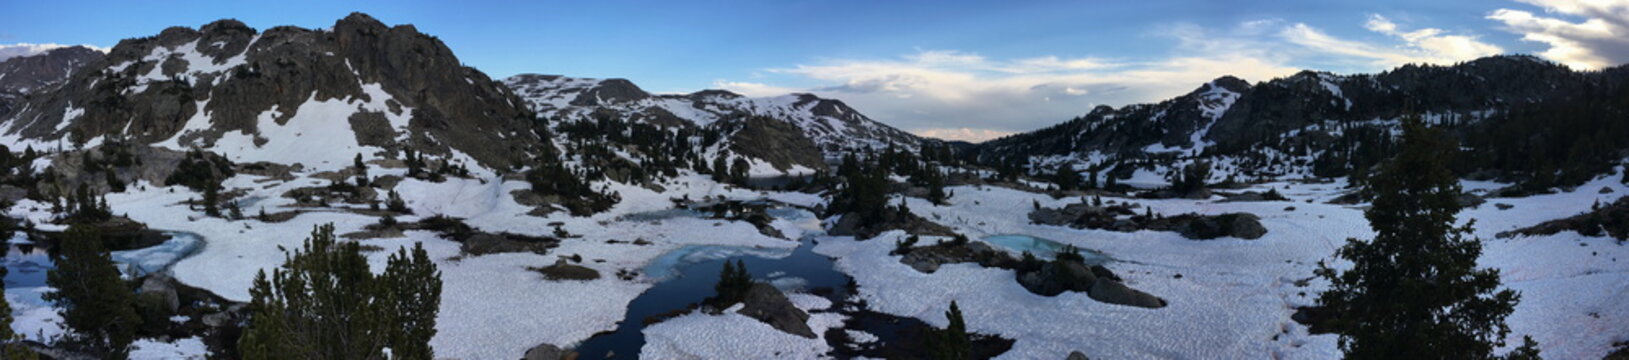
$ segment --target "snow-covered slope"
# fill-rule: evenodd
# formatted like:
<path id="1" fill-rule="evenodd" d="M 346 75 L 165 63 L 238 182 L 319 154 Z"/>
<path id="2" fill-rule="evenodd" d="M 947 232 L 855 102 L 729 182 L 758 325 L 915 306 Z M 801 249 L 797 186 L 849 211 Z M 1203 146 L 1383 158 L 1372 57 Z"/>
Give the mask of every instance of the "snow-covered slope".
<path id="1" fill-rule="evenodd" d="M 554 75 L 523 74 L 508 78 L 503 81 L 528 102 L 529 106 L 543 119 L 575 119 L 612 114 L 621 119 L 647 122 L 667 127 L 688 126 L 709 127 L 721 121 L 751 116 L 764 117 L 793 124 L 829 158 L 860 149 L 881 149 L 891 144 L 914 149 L 923 139 L 873 120 L 837 100 L 821 98 L 810 94 L 793 94 L 770 97 L 748 97 L 721 90 L 708 90 L 680 95 L 660 95 L 647 93 L 627 80 L 576 78 Z"/>
<path id="2" fill-rule="evenodd" d="M 404 148 L 494 168 L 506 168 L 527 160 L 548 142 L 533 133 L 531 115 L 509 90 L 473 68 L 463 66 L 444 44 L 409 25 L 388 26 L 359 12 L 336 22 L 332 28 L 314 30 L 287 26 L 258 31 L 234 20 L 221 20 L 198 28 L 172 27 L 153 37 L 125 39 L 104 57 L 89 62 L 58 87 L 29 97 L 9 114 L 0 114 L 0 141 L 17 149 L 23 145 L 51 148 L 98 143 L 104 136 L 175 149 L 200 148 L 226 154 L 235 161 L 267 161 L 331 169 L 348 165 L 347 160 L 360 153 L 366 158 L 396 157 Z"/>

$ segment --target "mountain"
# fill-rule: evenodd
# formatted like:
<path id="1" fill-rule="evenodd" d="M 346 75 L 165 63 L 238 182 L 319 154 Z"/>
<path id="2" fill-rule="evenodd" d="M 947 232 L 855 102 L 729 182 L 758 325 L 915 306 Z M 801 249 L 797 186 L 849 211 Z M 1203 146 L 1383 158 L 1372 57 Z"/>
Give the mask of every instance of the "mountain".
<path id="1" fill-rule="evenodd" d="M 22 102 L 25 94 L 57 84 L 66 79 L 73 72 L 86 64 L 102 57 L 104 53 L 81 46 L 53 49 L 39 54 L 9 58 L 0 62 L 0 118 L 4 117 L 15 109 L 14 107 Z"/>
<path id="2" fill-rule="evenodd" d="M 821 98 L 810 94 L 794 94 L 771 97 L 748 97 L 722 90 L 705 90 L 687 94 L 650 94 L 626 79 L 600 79 L 576 78 L 554 75 L 522 74 L 504 80 L 540 117 L 554 122 L 602 117 L 645 123 L 668 128 L 735 129 L 725 136 L 732 151 L 774 163 L 778 169 L 785 170 L 793 164 L 815 169 L 823 168 L 823 159 L 835 159 L 846 153 L 867 150 L 880 150 L 892 144 L 915 150 L 924 139 L 873 120 L 838 100 Z M 786 146 L 799 151 L 787 151 Z M 806 150 L 817 151 L 809 155 Z"/>
<path id="3" fill-rule="evenodd" d="M 27 93 L 34 89 L 43 88 L 67 79 L 72 72 L 104 56 L 102 52 L 81 46 L 73 46 L 54 49 L 34 55 L 10 58 L 0 62 L 0 92 Z"/>
<path id="4" fill-rule="evenodd" d="M 1629 107 L 1623 96 L 1629 95 L 1629 70 L 1621 67 L 1597 71 L 1577 71 L 1532 56 L 1491 56 L 1450 66 L 1408 65 L 1377 74 L 1340 75 L 1309 71 L 1252 85 L 1234 77 L 1221 77 L 1188 94 L 1154 104 L 1138 104 L 1115 108 L 1100 106 L 1085 115 L 1051 127 L 978 144 L 973 151 L 980 160 L 992 163 L 1072 161 L 1096 168 L 1117 167 L 1123 177 L 1131 171 L 1116 165 L 1135 163 L 1170 163 L 1202 158 L 1227 163 L 1240 173 L 1266 177 L 1288 175 L 1343 176 L 1384 159 L 1391 149 L 1389 133 L 1397 129 L 1399 118 L 1412 114 L 1450 130 L 1468 149 L 1458 171 L 1507 179 L 1540 177 L 1545 161 L 1557 166 L 1587 158 L 1596 163 L 1576 169 L 1575 182 L 1589 173 L 1600 173 L 1629 143 L 1615 138 L 1629 129 L 1622 115 Z M 1542 159 L 1514 161 L 1507 158 L 1537 149 Z M 1573 120 L 1544 120 L 1564 108 L 1574 112 Z"/>
<path id="5" fill-rule="evenodd" d="M 392 157 L 408 147 L 427 154 L 498 168 L 515 166 L 547 148 L 548 140 L 532 132 L 534 116 L 510 90 L 477 70 L 464 66 L 442 42 L 407 25 L 389 26 L 358 12 L 335 23 L 331 29 L 308 29 L 286 26 L 259 31 L 234 20 L 221 20 L 198 28 L 172 27 L 155 36 L 122 40 L 104 57 L 91 60 L 53 91 L 36 93 L 17 106 L 19 110 L 0 119 L 0 136 L 14 144 L 61 146 L 62 140 L 89 146 L 112 138 L 174 149 L 200 148 L 226 154 L 234 161 L 292 163 L 319 168 L 336 168 L 348 165 L 353 156 Z"/>

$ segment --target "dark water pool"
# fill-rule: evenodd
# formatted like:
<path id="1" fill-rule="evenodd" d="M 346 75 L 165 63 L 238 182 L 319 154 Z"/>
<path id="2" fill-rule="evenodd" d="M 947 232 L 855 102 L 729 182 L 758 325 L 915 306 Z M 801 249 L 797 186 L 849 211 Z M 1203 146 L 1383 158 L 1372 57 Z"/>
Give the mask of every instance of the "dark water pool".
<path id="1" fill-rule="evenodd" d="M 635 298 L 628 306 L 628 313 L 613 332 L 594 336 L 576 347 L 582 359 L 624 359 L 637 359 L 645 341 L 642 331 L 648 319 L 674 314 L 715 295 L 713 287 L 725 262 L 743 261 L 755 280 L 773 284 L 785 291 L 793 292 L 800 291 L 821 294 L 835 301 L 847 297 L 849 277 L 834 268 L 832 259 L 812 252 L 813 240 L 806 237 L 797 248 L 788 253 L 777 253 L 760 249 L 720 247 L 716 246 L 691 246 L 677 250 L 655 261 L 653 265 L 673 260 L 672 273 L 666 274 L 665 279 Z"/>
<path id="2" fill-rule="evenodd" d="M 8 244 L 6 253 L 3 261 L 7 272 L 4 278 L 5 286 L 8 289 L 45 286 L 46 273 L 52 268 L 53 264 L 50 257 L 45 249 L 31 244 Z"/>

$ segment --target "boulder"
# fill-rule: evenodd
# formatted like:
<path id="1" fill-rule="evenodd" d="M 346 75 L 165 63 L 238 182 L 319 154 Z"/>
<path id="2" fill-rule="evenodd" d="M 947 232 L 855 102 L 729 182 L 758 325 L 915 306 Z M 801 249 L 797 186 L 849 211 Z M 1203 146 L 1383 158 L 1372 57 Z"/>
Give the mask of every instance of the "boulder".
<path id="1" fill-rule="evenodd" d="M 798 308 L 777 289 L 767 283 L 754 283 L 747 292 L 742 302 L 743 306 L 738 313 L 762 321 L 783 332 L 808 338 L 814 338 L 817 336 L 807 324 L 809 317 L 807 313 Z"/>
<path id="2" fill-rule="evenodd" d="M 1007 256 L 1004 252 L 998 252 L 985 243 L 971 241 L 965 244 L 957 245 L 948 243 L 914 248 L 903 256 L 900 261 L 918 271 L 925 273 L 934 273 L 942 264 L 976 262 L 980 262 L 994 258 Z"/>
<path id="3" fill-rule="evenodd" d="M 560 258 L 554 265 L 533 269 L 543 274 L 546 279 L 558 281 L 561 280 L 583 280 L 581 281 L 594 280 L 600 278 L 600 274 L 593 269 L 577 265 L 569 264 L 565 258 Z"/>
<path id="4" fill-rule="evenodd" d="M 1066 360 L 1089 360 L 1089 358 L 1085 355 L 1079 351 L 1072 351 L 1066 358 Z"/>
<path id="5" fill-rule="evenodd" d="M 0 201 L 3 201 L 7 203 L 14 203 L 27 197 L 28 190 L 10 185 L 0 185 Z"/>
<path id="6" fill-rule="evenodd" d="M 179 308 L 180 304 L 178 291 L 175 286 L 175 281 L 169 274 L 162 273 L 156 273 L 144 279 L 137 292 L 140 294 L 156 294 L 148 296 L 155 296 L 161 299 L 165 309 L 170 313 L 176 312 Z"/>
<path id="7" fill-rule="evenodd" d="M 1045 264 L 1037 271 L 1023 273 L 1018 276 L 1019 283 L 1030 292 L 1045 296 L 1055 296 L 1066 291 L 1086 292 L 1093 288 L 1094 283 L 1098 282 L 1098 278 L 1092 269 L 1081 263 L 1072 261 L 1054 261 Z"/>
<path id="8" fill-rule="evenodd" d="M 461 249 L 464 253 L 475 255 L 481 255 L 497 253 L 528 252 L 544 254 L 555 244 L 544 242 L 520 241 L 501 234 L 480 233 L 471 236 L 463 241 Z"/>
<path id="9" fill-rule="evenodd" d="M 572 360 L 578 358 L 579 354 L 573 351 L 561 348 L 551 344 L 544 343 L 527 350 L 522 359 L 525 360 Z"/>
<path id="10" fill-rule="evenodd" d="M 1150 225 L 1151 228 L 1173 227 L 1183 236 L 1190 239 L 1213 239 L 1223 237 L 1233 237 L 1243 239 L 1258 239 L 1268 231 L 1259 223 L 1259 216 L 1247 213 L 1229 213 L 1212 216 L 1203 216 L 1191 214 L 1168 218 L 1169 224 Z"/>
<path id="11" fill-rule="evenodd" d="M 1132 289 L 1117 281 L 1098 281 L 1092 285 L 1088 295 L 1093 299 L 1101 302 L 1148 308 L 1161 308 L 1166 306 L 1166 302 L 1158 297 L 1136 290 Z"/>
<path id="12" fill-rule="evenodd" d="M 1230 226 L 1230 236 L 1242 239 L 1257 239 L 1263 236 L 1267 233 L 1267 229 L 1260 223 L 1258 216 L 1246 213 L 1240 213 L 1232 218 L 1232 222 Z"/>

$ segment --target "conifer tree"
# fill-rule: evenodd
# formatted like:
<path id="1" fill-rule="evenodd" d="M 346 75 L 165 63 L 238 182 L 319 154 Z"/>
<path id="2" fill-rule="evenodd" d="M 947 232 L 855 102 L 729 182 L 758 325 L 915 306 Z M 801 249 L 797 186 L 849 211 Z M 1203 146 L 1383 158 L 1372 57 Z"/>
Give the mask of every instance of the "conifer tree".
<path id="1" fill-rule="evenodd" d="M 135 294 L 113 263 L 108 252 L 103 248 L 99 233 L 93 228 L 76 224 L 68 229 L 59 243 L 60 256 L 55 263 L 56 267 L 47 273 L 47 284 L 57 290 L 42 297 L 59 307 L 63 323 L 72 329 L 68 342 L 94 354 L 110 358 L 123 358 L 128 352 L 142 321 L 136 310 Z"/>
<path id="2" fill-rule="evenodd" d="M 1495 290 L 1500 286 L 1498 270 L 1475 268 L 1482 247 L 1478 239 L 1469 237 L 1472 224 L 1457 226 L 1459 182 L 1443 163 L 1455 148 L 1436 130 L 1425 127 L 1416 117 L 1405 118 L 1401 152 L 1368 181 L 1376 196 L 1366 215 L 1377 236 L 1369 241 L 1350 239 L 1335 255 L 1352 262 L 1352 269 L 1338 272 L 1322 263 L 1316 273 L 1331 282 L 1330 289 L 1319 296 L 1319 303 L 1337 317 L 1328 324 L 1340 337 L 1340 346 L 1348 359 L 1491 359 L 1495 348 L 1502 346 L 1509 330 L 1504 321 L 1520 298 L 1513 290 Z M 1527 346 L 1509 354 L 1515 359 L 1532 353 L 1530 338 L 1526 339 Z"/>
<path id="3" fill-rule="evenodd" d="M 733 162 L 730 175 L 731 181 L 739 185 L 745 185 L 747 182 L 751 165 L 745 158 L 736 158 Z"/>
<path id="4" fill-rule="evenodd" d="M 219 196 L 218 193 L 218 185 L 212 183 L 205 187 L 203 198 L 204 211 L 206 215 L 218 217 L 220 214 L 218 207 Z"/>
<path id="5" fill-rule="evenodd" d="M 927 337 L 928 342 L 927 348 L 932 359 L 949 360 L 959 360 L 972 358 L 972 345 L 962 314 L 957 303 L 952 301 L 946 315 L 949 323 L 944 330 L 931 330 Z"/>
<path id="6" fill-rule="evenodd" d="M 433 352 L 428 343 L 436 333 L 435 325 L 440 306 L 442 283 L 439 272 L 421 243 L 416 243 L 411 253 L 402 248 L 388 259 L 386 272 L 382 275 L 385 290 L 393 293 L 387 294 L 393 303 L 395 324 L 388 342 L 394 359 L 433 359 Z"/>
<path id="7" fill-rule="evenodd" d="M 356 183 L 358 187 L 367 187 L 369 182 L 368 178 L 367 168 L 359 152 L 354 159 L 353 167 L 357 170 Z"/>
<path id="8" fill-rule="evenodd" d="M 752 278 L 743 261 L 738 260 L 733 264 L 726 260 L 720 274 L 720 278 L 715 287 L 716 296 L 715 303 L 720 306 L 727 306 L 741 301 L 752 285 Z"/>
<path id="9" fill-rule="evenodd" d="M 410 254 L 403 250 L 389 258 L 384 274 L 374 276 L 356 242 L 336 242 L 332 223 L 316 226 L 302 248 L 286 258 L 285 263 L 268 277 L 264 271 L 258 274 L 250 291 L 252 315 L 239 343 L 239 350 L 244 359 L 385 359 L 383 349 L 390 347 L 394 358 L 429 359 L 434 355 L 427 342 L 434 335 L 441 285 L 438 272 L 420 244 Z"/>
<path id="10" fill-rule="evenodd" d="M 935 170 L 928 170 L 927 188 L 928 188 L 927 200 L 936 205 L 945 205 L 945 201 L 948 197 L 945 192 L 944 187 L 944 176 Z"/>

